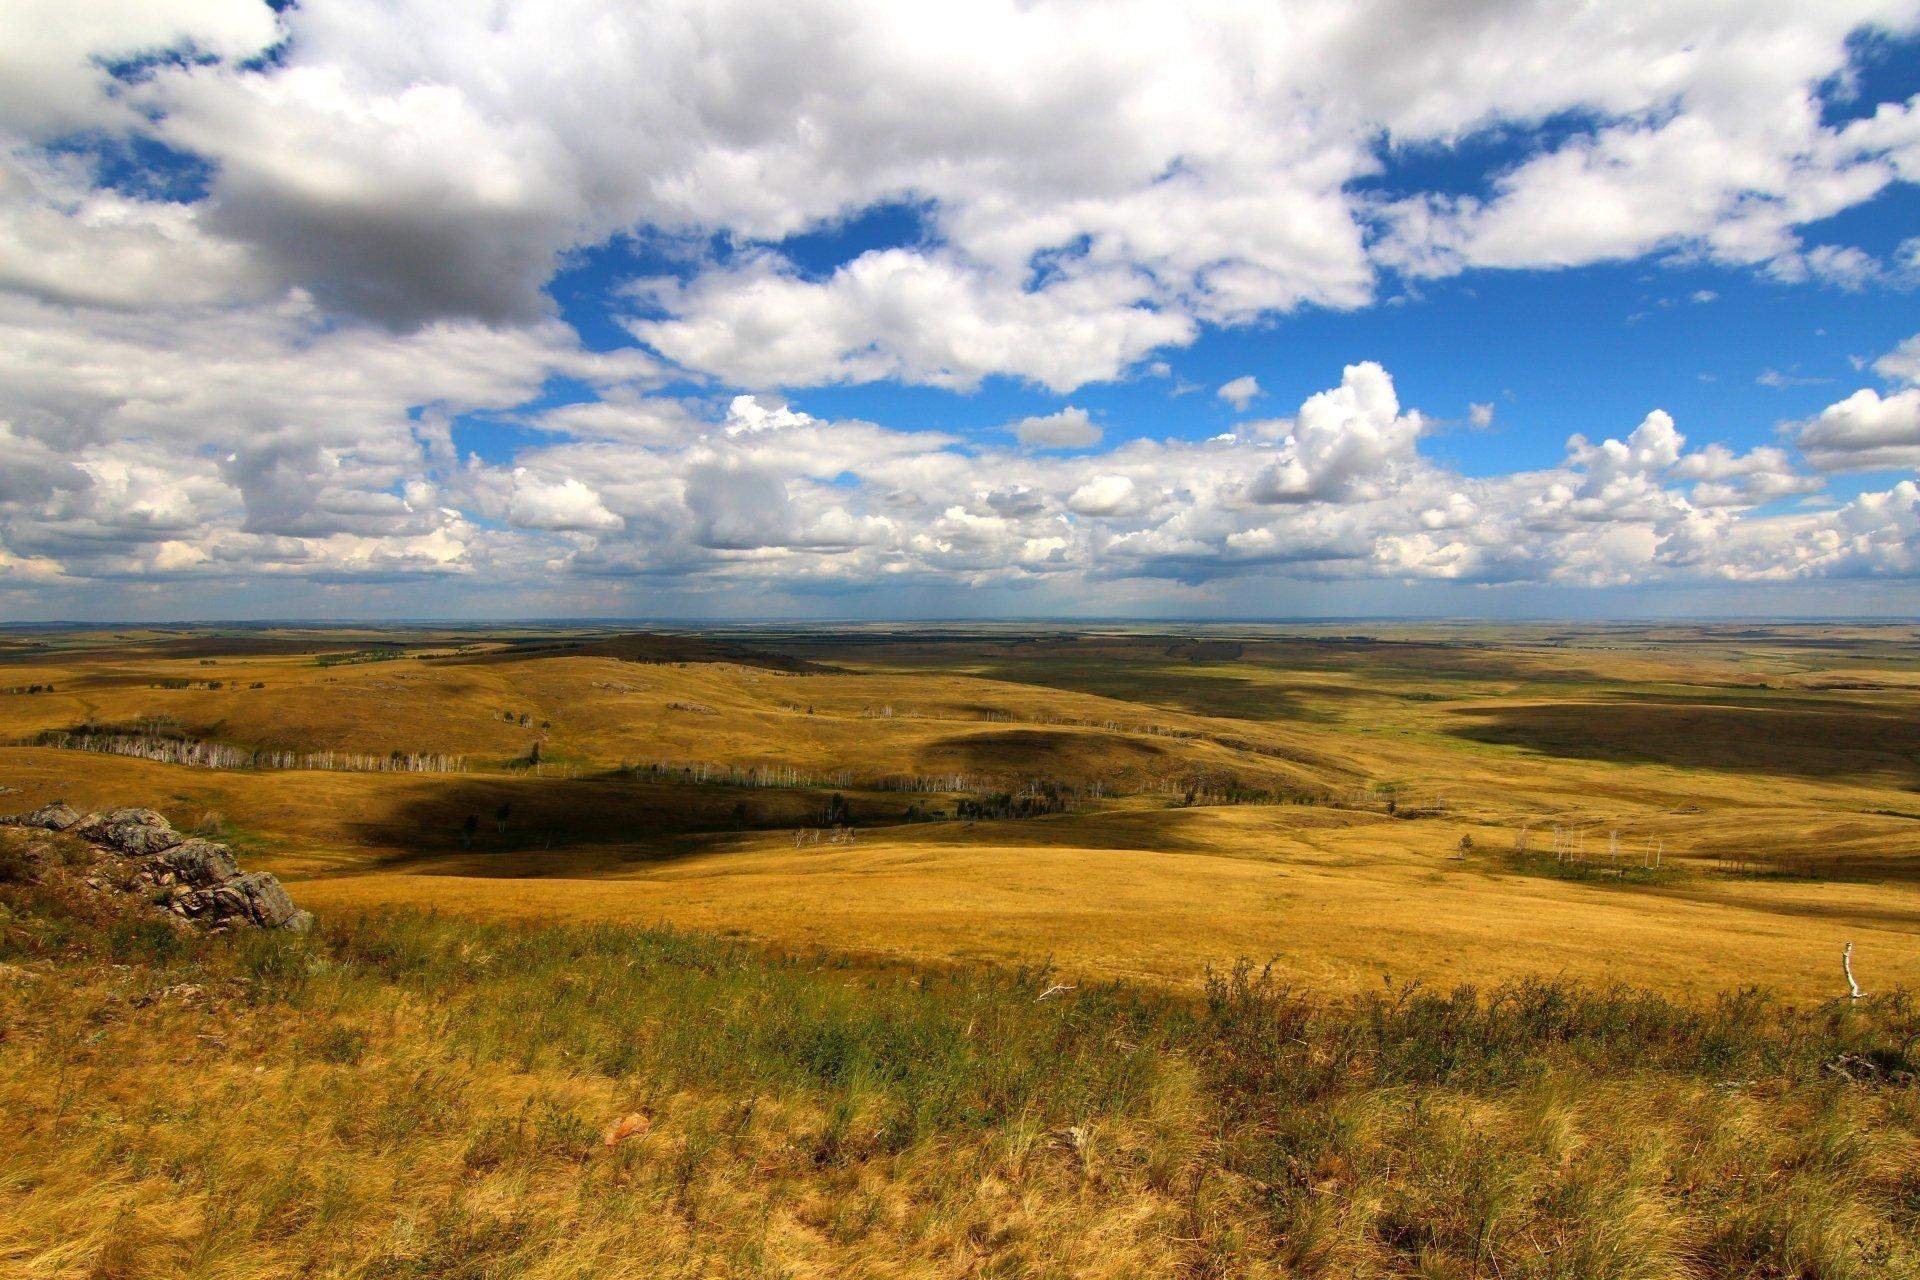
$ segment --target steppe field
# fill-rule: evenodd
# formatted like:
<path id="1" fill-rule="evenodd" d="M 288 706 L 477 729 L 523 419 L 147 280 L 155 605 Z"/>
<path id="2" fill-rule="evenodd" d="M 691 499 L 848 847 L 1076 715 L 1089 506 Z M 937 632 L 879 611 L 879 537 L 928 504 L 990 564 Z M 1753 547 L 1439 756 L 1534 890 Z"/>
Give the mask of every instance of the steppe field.
<path id="1" fill-rule="evenodd" d="M 49 872 L 0 879 L 0 1111 L 27 1118 L 0 1140 L 0 1273 L 25 1276 L 1110 1276 L 1885 1277 L 1920 1275 L 1920 1110 L 1913 1085 L 1920 977 L 1920 645 L 1910 625 L 1401 625 L 763 629 L 18 629 L 0 633 L 0 808 L 148 806 L 277 876 L 321 925 L 307 937 L 163 940 Z M 0 832 L 28 868 L 78 856 Z"/>
<path id="2" fill-rule="evenodd" d="M 1481 983 L 1527 975 L 1627 980 L 1677 994 L 1755 982 L 1803 1000 L 1843 991 L 1840 948 L 1852 940 L 1861 973 L 1880 986 L 1920 981 L 1920 649 L 1913 627 L 1407 627 L 1348 634 L 1335 627 L 1045 630 L 931 628 L 729 634 L 196 631 L 12 633 L 0 651 L 0 782 L 10 806 L 151 804 L 185 827 L 206 821 L 318 911 L 412 904 L 464 915 L 687 926 L 883 956 L 1054 963 L 1069 972 L 1197 986 L 1208 968 L 1247 958 L 1326 990 L 1369 989 L 1386 979 Z M 104 751 L 164 756 L 184 744 L 212 744 L 336 768 L 192 767 Z M 396 752 L 441 772 L 396 772 Z"/>

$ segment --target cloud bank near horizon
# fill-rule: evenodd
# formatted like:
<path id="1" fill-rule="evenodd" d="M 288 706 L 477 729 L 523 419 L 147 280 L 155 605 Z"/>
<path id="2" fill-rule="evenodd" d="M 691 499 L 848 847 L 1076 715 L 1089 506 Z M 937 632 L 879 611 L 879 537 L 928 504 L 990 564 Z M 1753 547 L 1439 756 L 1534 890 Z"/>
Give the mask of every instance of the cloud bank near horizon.
<path id="1" fill-rule="evenodd" d="M 304 582 L 340 605 L 408 581 L 584 600 L 633 591 L 740 600 L 952 590 L 1030 593 L 1034 601 L 1181 601 L 1228 610 L 1247 582 L 1388 582 L 1617 588 L 1662 584 L 1915 580 L 1919 570 L 1920 334 L 1874 355 L 1855 386 L 1759 446 L 1696 441 L 1662 408 L 1573 437 L 1551 464 L 1472 475 L 1429 452 L 1443 423 L 1404 403 L 1390 370 L 1356 352 L 1291 413 L 1249 373 L 1200 398 L 1234 410 L 1227 433 L 1120 432 L 1068 398 L 1085 387 L 1165 377 L 1160 362 L 1211 334 L 1379 305 L 1389 292 L 1476 271 L 1551 271 L 1613 261 L 1711 263 L 1787 283 L 1899 290 L 1920 274 L 1920 237 L 1875 253 L 1807 241 L 1804 230 L 1920 179 L 1920 96 L 1837 111 L 1862 32 L 1912 33 L 1920 4 L 1409 4 L 1187 4 L 783 5 L 566 0 L 514 6 L 320 0 L 280 13 L 244 0 L 57 5 L 26 0 L 0 22 L 0 603 L 15 618 Z M 969 394 L 993 378 L 1044 388 L 1059 407 L 980 430 L 818 417 L 793 407 L 805 389 L 879 382 Z M 604 301 L 626 340 L 589 346 L 557 310 L 551 282 L 608 242 L 642 242 L 673 271 L 608 281 Z M 905 210 L 911 234 L 812 262 L 799 245 L 881 210 Z M 1499 152 L 1475 190 L 1408 185 L 1400 158 Z M 460 425 L 478 414 L 510 425 L 510 449 L 462 449 Z"/>

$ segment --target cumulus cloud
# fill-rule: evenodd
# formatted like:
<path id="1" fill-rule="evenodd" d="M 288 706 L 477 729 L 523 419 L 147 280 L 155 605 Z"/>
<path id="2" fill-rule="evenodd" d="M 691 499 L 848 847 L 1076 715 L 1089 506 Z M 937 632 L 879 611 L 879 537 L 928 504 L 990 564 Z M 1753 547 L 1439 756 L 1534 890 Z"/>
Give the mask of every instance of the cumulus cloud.
<path id="1" fill-rule="evenodd" d="M 822 281 L 804 279 L 775 255 L 762 254 L 735 268 L 704 274 L 688 286 L 656 282 L 644 296 L 673 318 L 632 322 L 634 335 L 683 366 L 716 374 L 738 385 L 769 387 L 897 379 L 966 391 L 990 374 L 1012 374 L 1064 393 L 1085 383 L 1112 378 L 1158 347 L 1190 341 L 1196 329 L 1190 318 L 1151 305 L 1153 289 L 1147 277 L 1124 271 L 1088 271 L 1030 291 L 947 258 L 903 250 L 878 250 L 863 254 Z"/>
<path id="2" fill-rule="evenodd" d="M 512 496 L 508 504 L 509 519 L 516 527 L 535 530 L 584 532 L 619 528 L 623 521 L 607 509 L 598 493 L 577 479 L 568 477 L 556 481 L 535 476 L 523 467 L 515 469 Z"/>
<path id="3" fill-rule="evenodd" d="M 1900 575 L 1914 558 L 1904 530 L 1913 505 L 1899 489 L 1820 514 L 1757 515 L 1765 503 L 1819 488 L 1783 448 L 1691 448 L 1670 416 L 1657 410 L 1620 438 L 1570 440 L 1565 462 L 1542 471 L 1469 478 L 1420 457 L 1425 417 L 1404 407 L 1386 369 L 1363 362 L 1266 429 L 1205 441 L 1135 439 L 1081 453 L 984 446 L 944 433 L 814 417 L 770 396 L 737 396 L 717 408 L 628 389 L 618 423 L 604 434 L 554 430 L 507 462 L 454 454 L 396 405 L 414 392 L 366 385 L 364 417 L 314 415 L 249 441 L 252 406 L 142 408 L 141 438 L 103 435 L 67 460 L 12 424 L 3 443 L 32 465 L 7 469 L 0 497 L 0 588 L 107 580 L 377 582 L 422 575 L 504 582 L 622 579 L 706 592 L 841 591 L 912 582 L 1085 591 L 1128 581 L 1208 582 L 1251 575 L 1327 581 L 1385 578 L 1459 583 L 1613 585 L 1671 579 L 1761 581 L 1832 575 Z M 511 402 L 537 393 L 545 367 L 593 368 L 586 352 L 479 345 L 471 368 L 437 346 L 386 336 L 401 348 L 386 375 L 429 378 L 450 404 Z M 90 414 L 132 411 L 96 386 Z M 627 430 L 634 416 L 681 425 L 673 432 Z M 409 366 L 399 355 L 441 360 L 438 371 Z M 224 454 L 183 444 L 229 439 Z"/>
<path id="4" fill-rule="evenodd" d="M 1277 459 L 1254 479 L 1250 492 L 1255 502 L 1290 503 L 1372 497 L 1391 472 L 1412 464 L 1415 443 L 1426 426 L 1418 412 L 1402 416 L 1391 378 L 1379 364 L 1370 361 L 1346 367 L 1340 388 L 1318 393 L 1305 401 L 1280 443 Z"/>
<path id="5" fill-rule="evenodd" d="M 58 0 L 12 0 L 0 14 L 0 122 L 23 137 L 45 140 L 84 129 L 131 126 L 138 121 L 125 102 L 113 95 L 102 65 L 190 54 L 234 61 L 256 55 L 275 42 L 280 32 L 273 9 L 252 0 L 98 0 L 78 6 Z"/>
<path id="6" fill-rule="evenodd" d="M 1477 402 L 1469 404 L 1468 420 L 1471 427 L 1476 430 L 1485 430 L 1492 425 L 1495 415 L 1495 405 L 1490 402 Z"/>
<path id="7" fill-rule="evenodd" d="M 1834 471 L 1857 471 L 1920 466 L 1920 388 L 1904 390 L 1883 397 L 1876 390 L 1866 387 L 1824 409 L 1819 415 L 1790 427 L 1796 443 L 1818 469 Z"/>
<path id="8" fill-rule="evenodd" d="M 458 481 L 446 418 L 465 410 L 506 410 L 525 403 L 555 376 L 635 396 L 658 367 L 641 353 L 584 352 L 572 332 L 554 321 L 519 330 L 443 322 L 403 336 L 336 323 L 301 296 L 245 306 L 177 311 L 78 308 L 0 294 L 0 541 L 11 553 L 58 561 L 69 576 L 164 575 L 175 572 L 313 576 L 446 570 L 480 545 L 465 516 L 444 512 L 432 475 Z M 529 493 L 520 500 L 529 528 L 558 529 L 571 520 L 604 528 L 610 518 L 583 504 L 565 515 L 555 494 Z M 148 550 L 167 542 L 191 544 L 200 556 Z"/>
<path id="9" fill-rule="evenodd" d="M 1066 503 L 1068 509 L 1078 514 L 1089 516 L 1109 516 L 1121 513 L 1133 504 L 1136 492 L 1135 482 L 1129 476 L 1117 474 L 1103 474 L 1088 480 L 1073 490 Z"/>
<path id="10" fill-rule="evenodd" d="M 1243 375 L 1229 381 L 1217 389 L 1216 396 L 1230 404 L 1237 410 L 1243 411 L 1257 398 L 1263 393 L 1256 378 L 1252 375 Z"/>
<path id="11" fill-rule="evenodd" d="M 1893 390 L 1861 391 L 1788 430 L 1780 448 L 1691 447 L 1665 412 L 1574 438 L 1558 464 L 1508 475 L 1467 477 L 1421 455 L 1428 424 L 1379 364 L 1357 363 L 1298 409 L 1212 440 L 1104 439 L 1076 405 L 980 437 L 805 413 L 779 391 L 882 380 L 968 391 L 1001 377 L 1056 391 L 1173 368 L 1160 357 L 1214 326 L 1256 325 L 1297 309 L 1366 307 L 1388 271 L 1419 279 L 1475 269 L 1561 267 L 1651 255 L 1748 267 L 1776 279 L 1871 289 L 1910 279 L 1920 239 L 1879 260 L 1852 246 L 1804 243 L 1803 228 L 1920 175 L 1920 109 L 1906 101 L 1828 112 L 1824 97 L 1862 24 L 1912 29 L 1912 2 L 1612 5 L 1334 5 L 1282 24 L 1255 7 L 1125 0 L 1096 23 L 1065 0 L 967 7 L 801 2 L 770 23 L 760 4 L 564 0 L 505 8 L 394 0 L 316 0 L 278 12 L 253 0 L 24 2 L 0 15 L 0 582 L 7 607 L 105 583 L 407 582 L 414 574 L 520 584 L 621 579 L 748 595 L 897 584 L 1032 587 L 1213 580 L 1238 576 L 1603 584 L 1913 573 L 1915 493 L 1907 481 L 1823 511 L 1781 501 L 1817 492 L 1822 471 L 1916 465 L 1917 337 L 1874 364 Z M 625 236 L 655 265 L 612 298 L 611 318 L 646 349 L 589 350 L 546 292 L 558 270 Z M 1408 147 L 1473 157 L 1489 135 L 1529 140 L 1469 196 L 1384 183 Z M 906 229 L 825 263 L 790 237 L 842 228 L 884 206 Z M 1247 375 L 1217 393 L 1243 411 L 1261 390 Z"/>
<path id="12" fill-rule="evenodd" d="M 1023 446 L 1036 449 L 1079 448 L 1097 444 L 1102 438 L 1102 429 L 1092 422 L 1086 410 L 1073 406 L 1068 406 L 1053 414 L 1027 417 L 1009 425 L 1010 429 Z"/>
<path id="13" fill-rule="evenodd" d="M 1907 339 L 1874 362 L 1874 372 L 1891 382 L 1920 385 L 1920 334 Z"/>
<path id="14" fill-rule="evenodd" d="M 274 291 L 274 280 L 247 246 L 209 234 L 202 223 L 202 207 L 177 201 L 137 198 L 93 187 L 89 168 L 74 157 L 0 153 L 0 289 L 58 303 L 131 309 L 158 305 L 185 306 L 259 300 Z"/>
<path id="15" fill-rule="evenodd" d="M 1818 89 L 1848 68 L 1848 39 L 1864 25 L 1911 27 L 1911 0 L 1746 6 L 1735 21 L 1709 0 L 1596 8 L 1554 3 L 1435 8 L 1396 0 L 1334 7 L 1286 24 L 1238 4 L 1128 0 L 1095 25 L 1069 0 L 945 8 L 807 0 L 771 23 L 756 4 L 571 0 L 498 9 L 407 0 L 320 0 L 276 12 L 251 0 L 107 0 L 83 8 L 31 0 L 8 7 L 0 64 L 0 134 L 23 141 L 139 134 L 207 164 L 208 197 L 188 211 L 79 199 L 100 246 L 135 263 L 155 238 L 191 243 L 215 278 L 297 285 L 331 307 L 402 328 L 451 318 L 522 323 L 550 313 L 543 287 L 567 252 L 638 231 L 689 247 L 692 277 L 652 288 L 633 328 L 675 362 L 750 388 L 894 378 L 963 388 L 1000 373 L 1061 390 L 1121 376 L 1159 348 L 1191 342 L 1202 323 L 1242 324 L 1305 306 L 1353 308 L 1373 301 L 1381 266 L 1426 276 L 1482 267 L 1560 267 L 1670 251 L 1856 286 L 1880 268 L 1854 246 L 1801 244 L 1797 231 L 1920 173 L 1920 110 L 1890 101 L 1843 123 L 1824 119 Z M 1436 146 L 1552 118 L 1572 124 L 1473 196 L 1417 192 L 1391 201 L 1357 193 L 1403 147 Z M 781 256 L 780 241 L 883 204 L 919 210 L 921 234 L 816 274 Z M 52 261 L 34 288 L 140 293 L 141 268 L 88 283 Z M 45 214 L 27 207 L 14 235 L 46 243 Z M 747 251 L 711 261 L 693 249 L 717 234 Z"/>

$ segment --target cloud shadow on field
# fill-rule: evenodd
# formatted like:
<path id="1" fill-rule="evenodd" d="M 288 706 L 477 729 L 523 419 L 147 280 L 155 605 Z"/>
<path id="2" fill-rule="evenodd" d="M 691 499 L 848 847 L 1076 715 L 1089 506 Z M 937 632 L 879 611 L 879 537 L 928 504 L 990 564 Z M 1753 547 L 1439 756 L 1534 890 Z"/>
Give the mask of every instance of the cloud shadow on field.
<path id="1" fill-rule="evenodd" d="M 577 779 L 494 775 L 446 775 L 424 782 L 394 808 L 346 824 L 358 843 L 391 851 L 374 861 L 377 867 L 393 869 L 427 863 L 446 873 L 515 876 L 558 873 L 585 860 L 603 866 L 620 862 L 663 862 L 699 852 L 697 837 L 757 830 L 821 826 L 832 789 L 745 788 L 635 780 L 611 775 Z M 922 812 L 941 801 L 921 794 L 841 792 L 856 825 L 907 822 L 910 807 Z M 475 822 L 470 842 L 466 834 L 469 817 Z"/>
<path id="2" fill-rule="evenodd" d="M 1684 768 L 1823 779 L 1883 778 L 1909 788 L 1920 787 L 1920 720 L 1888 709 L 1848 703 L 1815 709 L 1803 700 L 1792 706 L 1737 706 L 1636 699 L 1614 701 L 1461 708 L 1454 735 L 1475 742 L 1518 747 L 1553 756 L 1611 762 L 1661 764 Z"/>

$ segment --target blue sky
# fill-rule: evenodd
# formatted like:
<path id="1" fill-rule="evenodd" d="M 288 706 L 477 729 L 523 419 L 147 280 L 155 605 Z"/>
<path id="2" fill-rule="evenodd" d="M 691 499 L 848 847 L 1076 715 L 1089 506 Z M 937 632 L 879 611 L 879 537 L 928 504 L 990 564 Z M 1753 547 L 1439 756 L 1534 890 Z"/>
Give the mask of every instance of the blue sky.
<path id="1" fill-rule="evenodd" d="M 1067 1 L 948 10 L 855 2 L 760 6 L 560 0 L 449 14 L 419 0 L 105 2 L 79 23 L 50 0 L 29 0 L 0 22 L 0 421 L 0 616 L 1167 616 L 1910 613 L 1920 601 L 1920 4 L 1503 3 L 1462 13 L 1399 1 L 1263 11 L 1133 0 L 1100 16 Z"/>
<path id="2" fill-rule="evenodd" d="M 1920 329 L 1920 302 L 1910 281 L 1891 288 L 1859 288 L 1819 280 L 1789 284 L 1747 270 L 1688 260 L 1683 253 L 1571 269 L 1474 271 L 1446 281 L 1388 281 L 1381 304 L 1352 310 L 1306 309 L 1245 326 L 1208 326 L 1193 345 L 1160 353 L 1172 373 L 1095 384 L 1063 397 L 1017 379 L 996 377 L 966 394 L 890 382 L 780 389 L 796 406 L 818 416 L 912 423 L 954 431 L 986 430 L 1072 402 L 1094 411 L 1109 436 L 1204 437 L 1230 428 L 1237 414 L 1210 393 L 1221 384 L 1249 373 L 1259 379 L 1268 409 L 1282 413 L 1325 385 L 1331 372 L 1356 359 L 1375 359 L 1393 371 L 1410 402 L 1456 423 L 1430 449 L 1473 476 L 1555 464 L 1569 434 L 1605 435 L 1662 406 L 1702 436 L 1747 447 L 1774 441 L 1778 424 L 1814 414 L 1871 358 Z M 651 251 L 622 237 L 582 253 L 549 286 L 561 314 L 595 348 L 632 346 L 635 340 L 618 324 L 620 284 L 636 276 L 691 275 L 711 258 L 728 259 L 727 238 L 714 236 L 699 260 L 672 248 Z M 1530 130 L 1490 129 L 1455 146 L 1381 147 L 1384 170 L 1355 189 L 1383 193 L 1434 191 L 1486 195 L 1495 176 L 1593 121 L 1559 120 Z M 818 279 L 869 250 L 927 244 L 938 239 L 919 206 L 889 202 L 775 243 L 806 278 Z M 1851 40 L 1846 91 L 1835 80 L 1819 88 L 1827 122 L 1838 125 L 1920 92 L 1920 39 L 1867 31 Z M 1856 247 L 1884 259 L 1920 231 L 1920 189 L 1904 184 L 1801 230 L 1808 243 Z M 1494 403 L 1495 428 L 1466 430 L 1469 404 Z M 692 395 L 710 389 L 688 382 L 675 389 Z"/>

